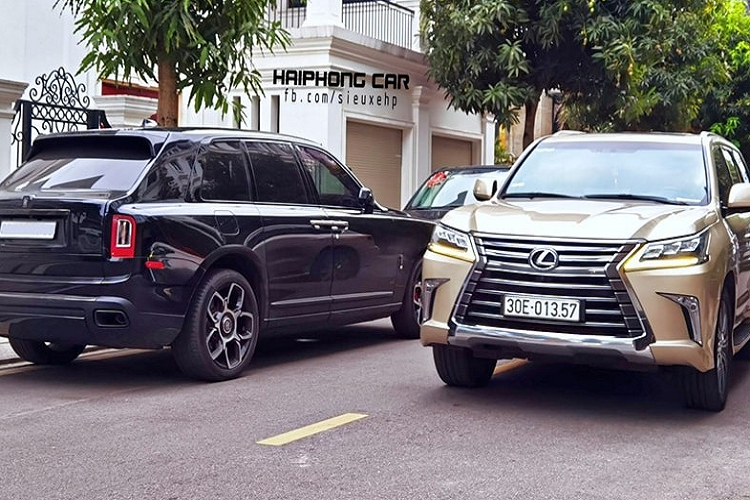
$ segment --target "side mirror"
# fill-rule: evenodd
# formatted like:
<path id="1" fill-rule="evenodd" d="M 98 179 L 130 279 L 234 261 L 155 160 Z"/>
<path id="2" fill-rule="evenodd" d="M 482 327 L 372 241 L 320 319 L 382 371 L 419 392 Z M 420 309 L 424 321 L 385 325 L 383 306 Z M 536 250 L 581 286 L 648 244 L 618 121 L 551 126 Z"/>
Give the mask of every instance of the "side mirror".
<path id="1" fill-rule="evenodd" d="M 742 209 L 750 208 L 750 183 L 741 183 L 733 185 L 730 189 L 728 199 L 728 208 L 744 208 Z"/>
<path id="2" fill-rule="evenodd" d="M 497 191 L 498 188 L 496 180 L 492 179 L 479 178 L 475 180 L 473 191 L 474 196 L 477 201 L 486 201 L 492 198 Z"/>
<path id="3" fill-rule="evenodd" d="M 364 209 L 365 213 L 372 213 L 374 205 L 374 198 L 371 190 L 367 187 L 363 187 L 359 189 L 358 197 L 358 201 L 360 206 Z"/>

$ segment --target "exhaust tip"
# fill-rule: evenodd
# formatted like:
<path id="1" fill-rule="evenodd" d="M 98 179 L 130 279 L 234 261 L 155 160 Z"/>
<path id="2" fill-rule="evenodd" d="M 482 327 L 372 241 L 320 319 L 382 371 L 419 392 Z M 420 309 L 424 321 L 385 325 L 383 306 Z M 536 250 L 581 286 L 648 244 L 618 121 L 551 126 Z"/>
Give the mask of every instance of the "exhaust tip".
<path id="1" fill-rule="evenodd" d="M 116 310 L 94 310 L 94 322 L 98 327 L 109 328 L 120 328 L 127 327 L 129 324 L 128 317 L 124 312 Z"/>

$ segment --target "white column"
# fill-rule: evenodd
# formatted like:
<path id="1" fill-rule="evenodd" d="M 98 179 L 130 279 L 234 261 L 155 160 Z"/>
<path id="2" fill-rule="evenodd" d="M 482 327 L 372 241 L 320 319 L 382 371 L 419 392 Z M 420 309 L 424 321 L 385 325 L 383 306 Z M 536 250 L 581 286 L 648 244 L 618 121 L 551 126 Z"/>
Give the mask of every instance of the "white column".
<path id="1" fill-rule="evenodd" d="M 338 158 L 343 161 L 346 155 L 346 118 L 343 112 L 342 106 L 338 105 L 328 105 L 321 116 L 325 115 L 327 124 L 320 124 L 327 129 L 327 134 L 325 138 L 320 141 L 324 147 Z"/>
<path id="2" fill-rule="evenodd" d="M 406 168 L 402 174 L 401 193 L 402 206 L 417 188 L 431 173 L 431 143 L 430 128 L 429 95 L 430 90 L 422 86 L 416 86 L 412 92 L 412 118 L 413 126 L 411 134 L 411 142 L 409 154 L 411 159 L 409 164 L 411 168 Z"/>
<path id="3" fill-rule="evenodd" d="M 12 122 L 15 115 L 14 104 L 22 95 L 29 83 L 6 80 L 0 80 L 0 178 L 4 178 L 16 165 L 11 165 L 12 151 L 11 140 L 12 142 Z"/>
<path id="4" fill-rule="evenodd" d="M 342 18 L 342 0 L 308 0 L 306 8 L 306 17 L 302 27 L 321 26 L 329 26 L 333 25 L 343 27 Z"/>
<path id="5" fill-rule="evenodd" d="M 484 115 L 482 118 L 482 128 L 483 138 L 480 158 L 478 159 L 478 163 L 487 165 L 494 164 L 495 146 L 495 124 L 493 115 Z"/>
<path id="6" fill-rule="evenodd" d="M 260 98 L 260 130 L 263 131 L 270 132 L 272 129 L 272 117 L 273 113 L 272 106 L 271 94 L 266 92 L 266 95 Z"/>

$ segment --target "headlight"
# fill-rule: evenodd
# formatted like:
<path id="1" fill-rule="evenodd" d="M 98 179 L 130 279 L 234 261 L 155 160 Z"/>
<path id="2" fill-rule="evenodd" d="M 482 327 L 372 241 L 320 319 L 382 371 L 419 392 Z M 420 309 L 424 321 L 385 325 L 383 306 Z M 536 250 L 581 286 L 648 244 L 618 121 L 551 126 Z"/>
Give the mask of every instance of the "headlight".
<path id="1" fill-rule="evenodd" d="M 646 244 L 627 261 L 624 267 L 626 271 L 637 270 L 691 266 L 703 263 L 708 260 L 708 248 L 709 232 L 706 230 L 701 233 L 690 237 Z"/>
<path id="2" fill-rule="evenodd" d="M 438 224 L 434 229 L 429 247 L 432 252 L 463 260 L 470 262 L 474 262 L 476 258 L 472 245 L 471 238 L 469 235 L 460 231 Z"/>

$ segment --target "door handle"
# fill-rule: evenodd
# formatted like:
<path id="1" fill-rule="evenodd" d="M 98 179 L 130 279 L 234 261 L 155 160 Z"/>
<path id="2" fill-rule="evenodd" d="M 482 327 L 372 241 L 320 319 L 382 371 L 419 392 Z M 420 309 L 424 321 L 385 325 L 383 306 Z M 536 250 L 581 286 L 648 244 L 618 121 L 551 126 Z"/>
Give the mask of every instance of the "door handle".
<path id="1" fill-rule="evenodd" d="M 335 233 L 343 233 L 348 230 L 348 221 L 334 220 L 331 223 L 331 231 Z"/>
<path id="2" fill-rule="evenodd" d="M 337 233 L 341 233 L 345 232 L 348 228 L 348 222 L 339 220 L 310 220 L 310 224 L 317 230 L 328 229 L 332 232 Z"/>

